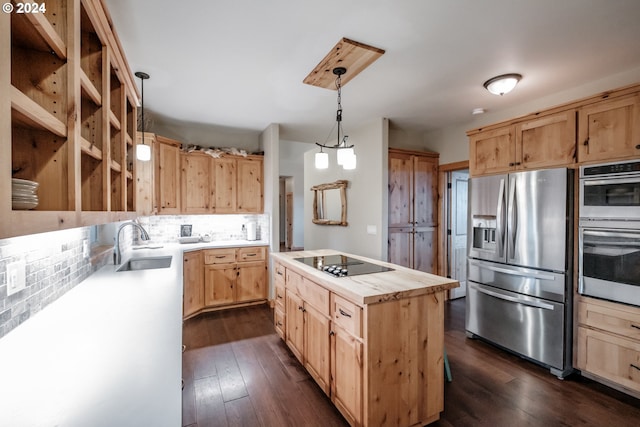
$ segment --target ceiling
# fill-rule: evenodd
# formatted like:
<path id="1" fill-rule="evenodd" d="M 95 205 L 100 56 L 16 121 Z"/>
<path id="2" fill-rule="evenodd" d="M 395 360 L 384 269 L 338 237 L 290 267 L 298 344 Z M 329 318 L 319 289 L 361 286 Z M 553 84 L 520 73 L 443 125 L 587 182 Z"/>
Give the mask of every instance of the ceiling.
<path id="1" fill-rule="evenodd" d="M 132 71 L 145 71 L 152 77 L 145 82 L 145 110 L 160 118 L 197 125 L 212 125 L 240 131 L 262 132 L 270 123 L 279 123 L 281 139 L 310 142 L 324 139 L 335 121 L 336 91 L 303 84 L 303 79 L 342 37 L 380 48 L 387 52 L 342 89 L 345 131 L 374 118 L 388 117 L 396 127 L 422 133 L 471 121 L 471 110 L 481 107 L 494 112 L 625 71 L 640 68 L 640 0 L 325 0 L 319 3 L 301 0 L 195 0 L 183 1 L 151 0 L 105 0 Z M 491 95 L 481 84 L 495 75 L 517 72 L 524 76 L 514 91 L 502 97 Z"/>

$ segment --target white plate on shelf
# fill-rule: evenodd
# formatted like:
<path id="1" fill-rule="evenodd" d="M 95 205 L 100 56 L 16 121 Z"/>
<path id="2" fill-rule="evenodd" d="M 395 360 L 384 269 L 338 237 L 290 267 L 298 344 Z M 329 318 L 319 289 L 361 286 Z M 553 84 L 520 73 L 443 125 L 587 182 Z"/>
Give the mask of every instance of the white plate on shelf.
<path id="1" fill-rule="evenodd" d="M 16 210 L 28 210 L 33 209 L 38 206 L 38 202 L 37 201 L 33 202 L 29 201 L 20 201 L 12 200 L 12 208 Z"/>
<path id="2" fill-rule="evenodd" d="M 14 197 L 17 196 L 36 196 L 36 194 L 34 190 L 17 189 L 15 188 L 13 189 L 12 190 L 12 194 Z"/>
<path id="3" fill-rule="evenodd" d="M 12 184 L 13 186 L 17 186 L 33 188 L 37 188 L 39 185 L 39 183 L 34 181 L 26 180 L 24 179 L 12 178 Z"/>

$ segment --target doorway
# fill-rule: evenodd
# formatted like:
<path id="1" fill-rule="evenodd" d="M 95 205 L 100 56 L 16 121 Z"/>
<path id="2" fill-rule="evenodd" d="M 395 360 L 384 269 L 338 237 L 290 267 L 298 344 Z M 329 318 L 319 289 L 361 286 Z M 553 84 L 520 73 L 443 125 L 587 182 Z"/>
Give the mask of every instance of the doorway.
<path id="1" fill-rule="evenodd" d="M 444 239 L 444 259 L 442 272 L 445 276 L 459 281 L 460 287 L 453 289 L 449 291 L 449 298 L 454 299 L 466 296 L 466 280 L 467 230 L 468 186 L 469 175 L 468 162 L 461 162 L 440 167 L 441 178 L 446 185 L 443 194 L 443 204 L 442 208 Z"/>

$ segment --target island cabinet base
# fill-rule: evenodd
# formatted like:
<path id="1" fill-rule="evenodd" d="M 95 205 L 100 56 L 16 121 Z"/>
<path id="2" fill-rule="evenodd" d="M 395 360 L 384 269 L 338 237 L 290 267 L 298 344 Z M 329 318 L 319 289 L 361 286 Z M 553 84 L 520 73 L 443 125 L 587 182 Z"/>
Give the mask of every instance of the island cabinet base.
<path id="1" fill-rule="evenodd" d="M 444 303 L 446 290 L 456 286 L 457 282 L 431 275 L 427 279 L 437 283 L 412 288 L 408 291 L 374 294 L 369 292 L 365 298 L 359 298 L 357 294 L 367 285 L 360 276 L 337 279 L 325 274 L 306 270 L 308 266 L 279 254 L 274 257 L 275 314 L 274 323 L 280 336 L 349 423 L 353 427 L 403 427 L 422 426 L 438 420 L 444 407 Z M 398 267 L 396 271 L 379 274 L 380 279 L 397 286 L 399 277 L 403 280 L 413 274 L 426 274 Z M 347 288 L 350 284 L 359 287 L 356 293 Z"/>

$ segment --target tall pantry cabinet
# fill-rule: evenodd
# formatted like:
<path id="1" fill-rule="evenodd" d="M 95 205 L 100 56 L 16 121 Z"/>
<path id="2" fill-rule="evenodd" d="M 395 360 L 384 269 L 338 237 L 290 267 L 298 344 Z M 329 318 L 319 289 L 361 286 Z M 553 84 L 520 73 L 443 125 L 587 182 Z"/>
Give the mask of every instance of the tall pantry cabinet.
<path id="1" fill-rule="evenodd" d="M 389 167 L 388 181 L 389 185 L 389 199 L 388 262 L 430 273 L 435 273 L 437 264 L 437 203 L 438 199 L 437 186 L 439 153 L 420 152 L 396 149 L 390 149 L 388 157 Z"/>

